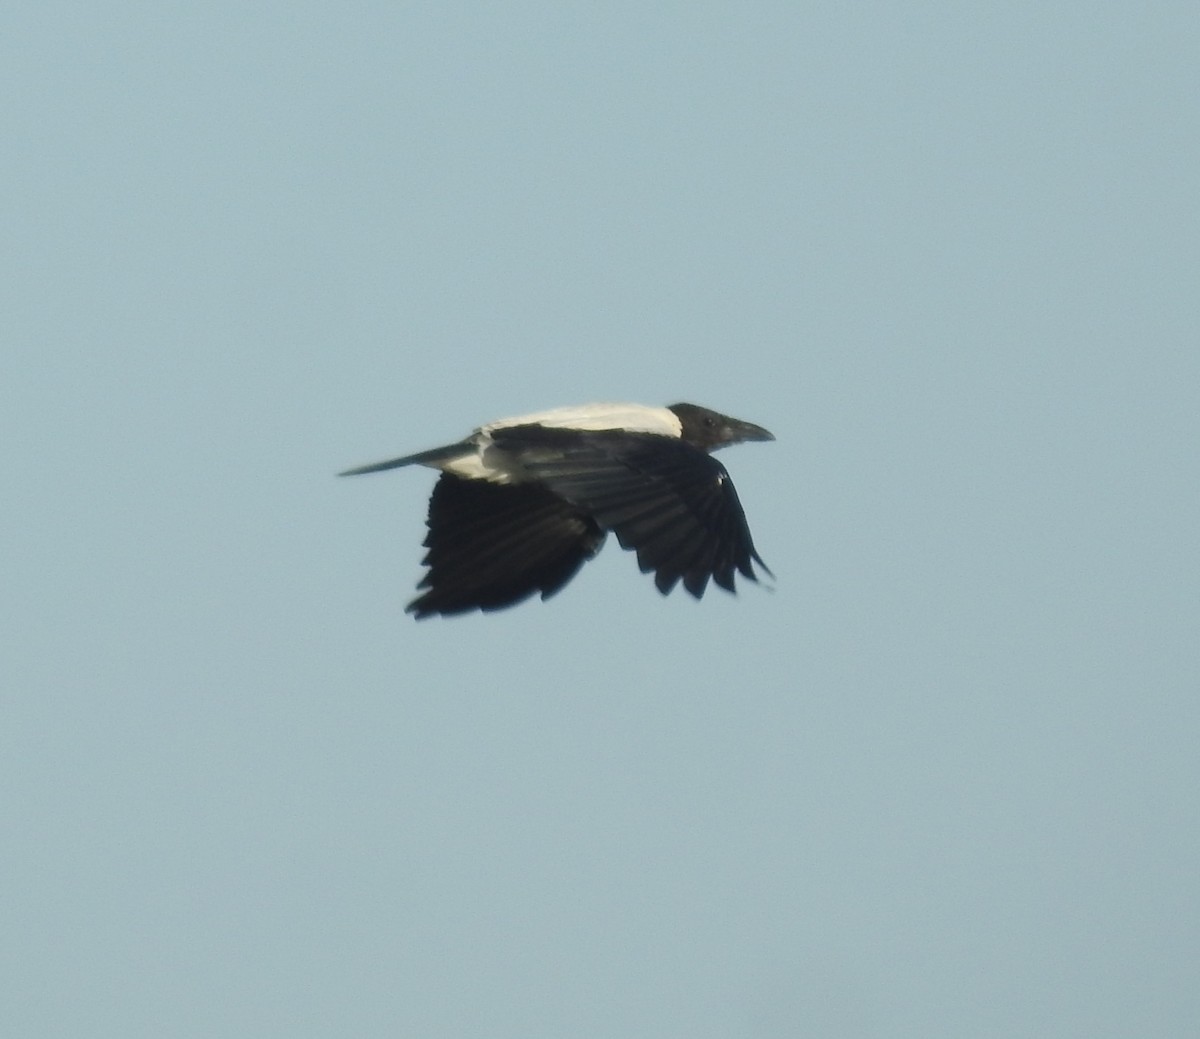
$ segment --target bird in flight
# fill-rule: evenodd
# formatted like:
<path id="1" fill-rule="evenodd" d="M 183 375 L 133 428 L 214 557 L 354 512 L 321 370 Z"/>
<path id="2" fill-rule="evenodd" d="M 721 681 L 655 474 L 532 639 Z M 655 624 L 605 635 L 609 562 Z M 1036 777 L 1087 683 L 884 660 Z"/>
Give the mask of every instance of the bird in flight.
<path id="1" fill-rule="evenodd" d="M 457 443 L 339 473 L 353 476 L 417 464 L 442 470 L 429 502 L 422 592 L 406 609 L 418 618 L 503 609 L 539 592 L 544 600 L 563 588 L 585 562 L 596 555 L 611 530 L 623 548 L 635 551 L 641 571 L 654 573 L 658 590 L 665 596 L 680 582 L 693 597 L 701 599 L 709 580 L 733 593 L 735 571 L 755 581 L 754 562 L 771 575 L 754 546 L 741 504 L 726 469 L 710 453 L 729 444 L 775 439 L 766 429 L 693 404 L 681 403 L 664 408 L 629 404 L 598 404 L 557 409 L 488 423 Z"/>

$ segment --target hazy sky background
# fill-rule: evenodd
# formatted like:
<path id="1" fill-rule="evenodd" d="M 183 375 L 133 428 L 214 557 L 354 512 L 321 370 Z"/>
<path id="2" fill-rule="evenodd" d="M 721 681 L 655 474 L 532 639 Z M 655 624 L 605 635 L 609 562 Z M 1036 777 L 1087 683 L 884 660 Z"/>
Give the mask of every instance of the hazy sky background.
<path id="1" fill-rule="evenodd" d="M 3 275 L 0 279 L 0 458 L 5 476 L 0 746 L 0 1015 L 5 1035 L 28 1037 L 913 1037 L 1195 1037 L 1200 1027 L 1200 10 L 1195 3 L 286 4 L 13 3 L 0 18 Z M 603 400 L 695 401 L 768 426 L 779 440 L 724 453 L 776 587 L 663 599 L 614 541 L 558 598 L 495 615 L 416 623 L 402 612 L 418 578 L 429 471 L 335 480 L 338 469 L 446 442 L 486 420 L 557 405 Z"/>

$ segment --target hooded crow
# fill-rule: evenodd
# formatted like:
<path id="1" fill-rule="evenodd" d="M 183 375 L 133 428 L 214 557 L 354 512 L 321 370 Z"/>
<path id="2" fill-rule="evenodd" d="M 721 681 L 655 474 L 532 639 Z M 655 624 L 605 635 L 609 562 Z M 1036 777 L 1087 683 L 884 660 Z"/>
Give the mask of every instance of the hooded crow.
<path id="1" fill-rule="evenodd" d="M 744 513 L 728 472 L 710 453 L 733 443 L 774 440 L 766 429 L 693 404 L 681 403 L 662 408 L 628 404 L 598 404 L 557 409 L 489 423 L 458 443 L 345 471 L 344 477 L 418 464 L 442 470 L 429 502 L 423 591 L 406 609 L 418 618 L 506 608 L 538 592 L 544 600 L 562 589 L 586 561 L 596 556 L 610 530 L 624 549 L 634 550 L 642 573 L 654 572 L 658 590 L 665 596 L 680 582 L 693 597 L 701 599 L 709 580 L 733 593 L 735 570 L 755 581 L 754 562 L 771 575 L 754 547 Z"/>

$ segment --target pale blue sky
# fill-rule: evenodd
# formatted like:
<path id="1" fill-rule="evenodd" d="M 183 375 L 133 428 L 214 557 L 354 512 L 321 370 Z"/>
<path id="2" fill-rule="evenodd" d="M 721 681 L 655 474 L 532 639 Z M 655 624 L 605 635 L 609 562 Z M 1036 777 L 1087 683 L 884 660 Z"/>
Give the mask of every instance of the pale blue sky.
<path id="1" fill-rule="evenodd" d="M 4 1034 L 34 1037 L 913 1037 L 1187 1037 L 1200 1022 L 1200 206 L 1200 9 L 1191 4 L 240 4 L 16 3 L 0 19 L 4 271 L 0 281 L 0 457 L 6 477 L 0 815 Z M 593 399 L 698 402 L 768 426 L 779 439 L 725 453 L 776 587 L 663 599 L 614 542 L 557 599 L 490 616 L 415 623 L 402 612 L 419 576 L 427 471 L 337 481 L 338 469 L 442 443 L 491 418 Z"/>

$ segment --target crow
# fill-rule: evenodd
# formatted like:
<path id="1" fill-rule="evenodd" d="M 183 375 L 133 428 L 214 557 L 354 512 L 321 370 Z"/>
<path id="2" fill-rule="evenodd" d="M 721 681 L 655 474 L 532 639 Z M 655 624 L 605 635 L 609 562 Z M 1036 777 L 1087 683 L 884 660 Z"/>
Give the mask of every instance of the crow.
<path id="1" fill-rule="evenodd" d="M 691 595 L 701 599 L 709 580 L 733 593 L 735 571 L 755 581 L 754 562 L 773 577 L 755 549 L 741 504 L 726 469 L 710 453 L 739 442 L 775 440 L 765 428 L 693 404 L 681 403 L 662 408 L 630 404 L 599 404 L 561 408 L 485 424 L 463 440 L 445 446 L 343 472 L 346 477 L 417 464 L 442 470 L 429 502 L 423 591 L 406 609 L 417 618 L 507 608 L 538 592 L 544 600 L 561 590 L 614 532 L 622 548 L 635 550 L 641 571 L 654 572 L 657 589 L 666 596 L 680 581 Z"/>

